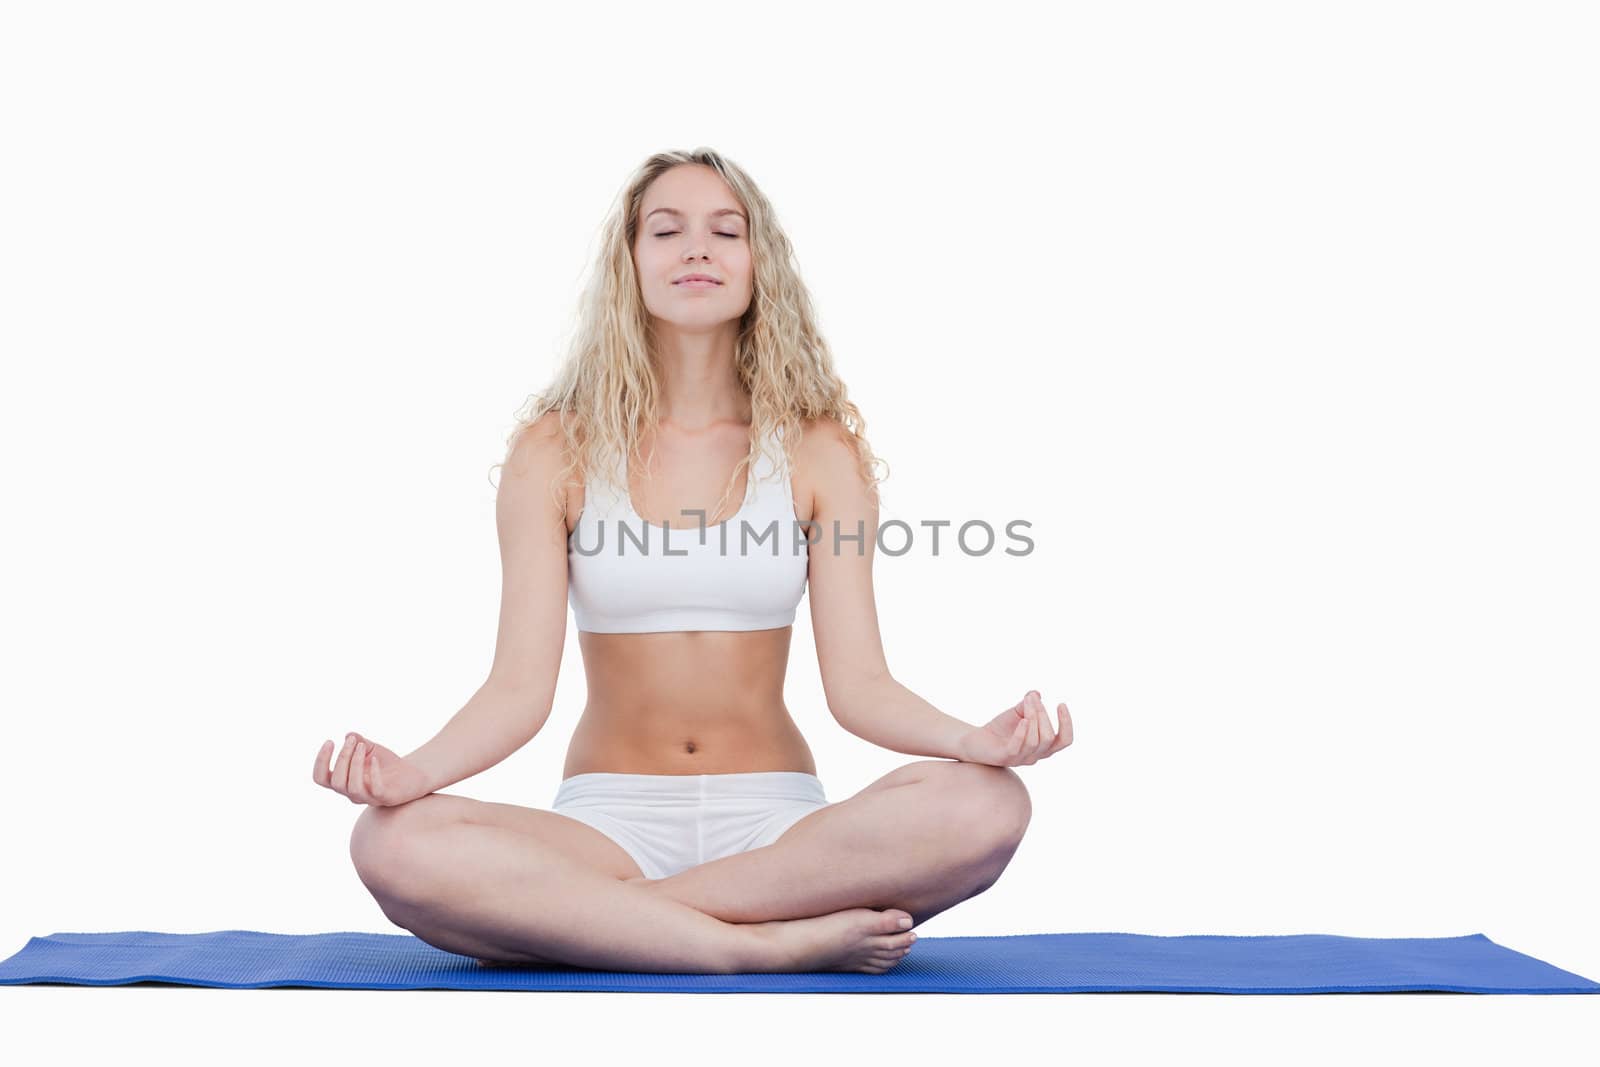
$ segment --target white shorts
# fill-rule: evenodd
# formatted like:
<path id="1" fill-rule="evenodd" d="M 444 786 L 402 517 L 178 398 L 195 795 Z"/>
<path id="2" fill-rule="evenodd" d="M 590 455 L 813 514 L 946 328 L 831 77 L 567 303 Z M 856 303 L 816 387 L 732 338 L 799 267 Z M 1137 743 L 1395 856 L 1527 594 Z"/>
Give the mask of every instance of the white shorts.
<path id="1" fill-rule="evenodd" d="M 574 775 L 560 782 L 551 810 L 599 830 L 629 853 L 648 879 L 661 879 L 708 861 L 770 845 L 798 820 L 828 804 L 820 778 L 803 772 L 778 771 L 711 774 L 667 775 L 597 772 Z"/>

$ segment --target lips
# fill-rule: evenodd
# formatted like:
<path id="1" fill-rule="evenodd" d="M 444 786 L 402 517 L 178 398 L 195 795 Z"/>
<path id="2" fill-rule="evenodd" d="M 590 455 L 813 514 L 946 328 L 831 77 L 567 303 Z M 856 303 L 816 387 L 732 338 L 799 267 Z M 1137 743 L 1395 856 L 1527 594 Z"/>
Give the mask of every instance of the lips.
<path id="1" fill-rule="evenodd" d="M 719 280 L 707 275 L 701 274 L 689 274 L 681 277 L 675 280 L 673 284 L 680 285 L 693 283 L 716 284 L 722 284 Z"/>

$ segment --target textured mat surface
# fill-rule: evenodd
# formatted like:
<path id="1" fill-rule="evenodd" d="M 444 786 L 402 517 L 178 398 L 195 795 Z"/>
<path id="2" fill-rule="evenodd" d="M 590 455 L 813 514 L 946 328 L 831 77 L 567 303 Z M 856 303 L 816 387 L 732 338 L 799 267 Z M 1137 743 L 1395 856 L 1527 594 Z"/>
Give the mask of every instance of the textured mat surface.
<path id="1" fill-rule="evenodd" d="M 408 934 L 346 932 L 294 935 L 239 931 L 182 934 L 137 932 L 61 933 L 32 938 L 20 952 L 0 963 L 0 984 L 49 983 L 108 985 L 148 982 L 239 988 L 279 986 L 381 989 L 468 989 L 639 992 L 871 992 L 1012 993 L 1129 992 L 1296 993 L 1435 991 L 1478 993 L 1597 993 L 1600 984 L 1495 943 L 1482 934 L 1440 938 L 1393 939 L 1321 935 L 1224 936 L 1210 935 L 1155 936 L 1126 933 L 1065 933 L 980 937 L 919 937 L 910 955 L 882 976 L 853 973 L 666 974 L 535 967 L 484 967 L 473 959 L 437 949 Z"/>

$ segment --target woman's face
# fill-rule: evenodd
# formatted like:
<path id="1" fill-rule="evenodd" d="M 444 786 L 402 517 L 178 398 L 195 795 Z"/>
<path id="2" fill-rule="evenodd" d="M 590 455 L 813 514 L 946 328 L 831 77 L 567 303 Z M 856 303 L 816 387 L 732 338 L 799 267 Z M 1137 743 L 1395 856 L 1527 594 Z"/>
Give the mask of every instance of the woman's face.
<path id="1" fill-rule="evenodd" d="M 647 188 L 640 206 L 640 222 L 633 253 L 645 305 L 653 317 L 687 329 L 714 327 L 744 315 L 752 297 L 752 269 L 747 219 L 727 184 L 713 168 L 697 164 L 683 164 L 664 172 Z M 680 280 L 697 273 L 716 280 L 710 284 L 693 284 Z"/>

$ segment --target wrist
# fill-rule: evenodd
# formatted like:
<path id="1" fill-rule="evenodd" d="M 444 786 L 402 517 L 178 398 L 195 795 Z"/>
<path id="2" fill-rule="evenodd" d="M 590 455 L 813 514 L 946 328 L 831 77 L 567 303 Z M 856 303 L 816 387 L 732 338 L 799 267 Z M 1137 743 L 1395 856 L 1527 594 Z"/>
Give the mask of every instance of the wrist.
<path id="1" fill-rule="evenodd" d="M 967 740 L 972 732 L 973 727 L 963 722 L 950 739 L 948 747 L 951 753 L 951 758 L 963 762 L 972 762 L 971 755 L 968 749 Z"/>
<path id="2" fill-rule="evenodd" d="M 430 752 L 428 743 L 403 757 L 406 762 L 410 764 L 421 773 L 424 789 L 423 796 L 436 791 L 451 783 L 442 768 L 437 765 Z"/>

